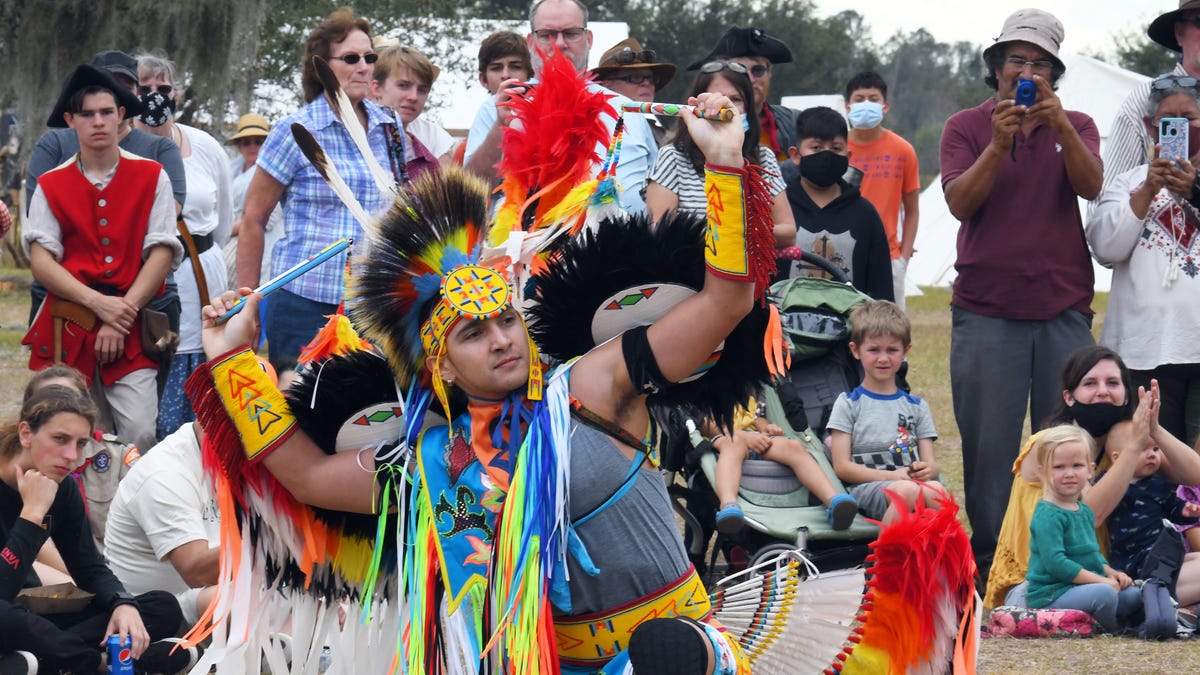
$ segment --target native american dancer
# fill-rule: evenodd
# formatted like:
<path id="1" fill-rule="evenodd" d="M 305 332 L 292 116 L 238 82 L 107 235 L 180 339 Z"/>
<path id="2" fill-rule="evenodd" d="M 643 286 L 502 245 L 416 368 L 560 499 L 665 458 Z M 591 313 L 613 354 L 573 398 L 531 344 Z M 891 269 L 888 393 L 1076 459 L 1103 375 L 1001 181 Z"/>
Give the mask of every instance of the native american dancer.
<path id="1" fill-rule="evenodd" d="M 242 516 L 228 542 L 242 554 L 222 568 L 226 581 L 211 618 L 220 623 L 237 604 L 271 615 L 270 600 L 245 590 L 249 582 L 311 591 L 330 602 L 343 592 L 380 627 L 352 641 L 337 642 L 329 615 L 306 622 L 334 646 L 334 671 L 438 673 L 750 673 L 750 653 L 781 635 L 790 607 L 729 633 L 714 616 L 708 593 L 687 560 L 660 471 L 648 401 L 688 400 L 716 419 L 729 419 L 734 406 L 769 377 L 761 350 L 769 312 L 758 300 L 772 263 L 769 209 L 759 176 L 742 162 L 742 124 L 687 117 L 686 124 L 707 158 L 708 221 L 683 217 L 652 224 L 643 219 L 610 219 L 562 241 L 532 262 L 509 237 L 508 256 L 487 248 L 487 186 L 455 170 L 420 178 L 369 231 L 372 240 L 351 265 L 347 310 L 354 325 L 387 361 L 366 350 L 317 358 L 286 399 L 251 365 L 257 297 L 227 323 L 214 325 L 238 300 L 229 292 L 205 310 L 205 348 L 213 360 L 189 382 L 190 396 L 207 431 L 206 462 L 221 475 L 222 502 Z M 861 570 L 845 582 L 837 638 L 825 638 L 823 664 L 853 663 L 854 620 L 867 618 Z M 542 194 L 519 208 L 509 227 L 534 229 L 546 215 L 544 174 L 510 181 L 506 197 Z M 909 651 L 941 670 L 946 629 L 916 609 L 908 617 L 922 633 Z M 776 605 L 800 580 L 794 565 L 749 586 Z M 962 606 L 961 579 L 939 576 L 925 586 L 947 585 L 950 611 L 932 614 L 955 634 Z M 260 644 L 271 620 L 237 619 L 243 623 L 228 634 L 229 649 Z M 710 113 L 733 107 L 726 97 L 705 94 L 691 103 Z M 320 648 L 320 638 L 291 653 L 295 672 Z M 527 303 L 518 303 L 522 265 L 536 270 Z M 374 541 L 355 514 L 380 514 Z M 574 186 L 553 185 L 569 213 Z M 336 344 L 357 342 L 342 317 Z M 717 593 L 717 602 L 732 602 L 746 584 Z M 547 66 L 539 91 L 554 87 L 554 68 Z M 538 346 L 560 366 L 546 369 Z M 396 394 L 398 384 L 409 391 L 403 403 Z M 740 599 L 731 616 L 747 614 Z M 585 222 L 576 210 L 571 231 Z M 921 661 L 894 663 L 897 672 Z"/>

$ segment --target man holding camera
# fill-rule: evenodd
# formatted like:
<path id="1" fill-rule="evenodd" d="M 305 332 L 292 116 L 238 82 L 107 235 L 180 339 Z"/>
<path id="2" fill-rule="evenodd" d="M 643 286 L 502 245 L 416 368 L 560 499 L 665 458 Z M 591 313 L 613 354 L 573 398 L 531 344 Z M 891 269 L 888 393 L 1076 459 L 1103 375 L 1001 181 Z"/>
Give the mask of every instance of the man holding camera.
<path id="1" fill-rule="evenodd" d="M 983 52 L 987 84 L 998 93 L 977 107 L 959 112 L 946 121 L 940 151 L 943 187 L 950 211 L 961 221 L 952 304 L 951 380 L 954 408 L 963 443 L 965 503 L 973 530 L 972 545 L 982 576 L 986 580 L 1007 501 L 1011 468 L 1019 449 L 1026 409 L 1036 431 L 1061 399 L 1059 373 L 1064 359 L 1079 346 L 1095 343 L 1090 330 L 1094 279 L 1077 200 L 1099 195 L 1102 179 L 1098 131 L 1092 119 L 1083 113 L 1064 110 L 1053 88 L 1066 69 L 1058 55 L 1064 32 L 1061 22 L 1045 11 L 1025 8 L 1009 16 L 997 41 Z"/>

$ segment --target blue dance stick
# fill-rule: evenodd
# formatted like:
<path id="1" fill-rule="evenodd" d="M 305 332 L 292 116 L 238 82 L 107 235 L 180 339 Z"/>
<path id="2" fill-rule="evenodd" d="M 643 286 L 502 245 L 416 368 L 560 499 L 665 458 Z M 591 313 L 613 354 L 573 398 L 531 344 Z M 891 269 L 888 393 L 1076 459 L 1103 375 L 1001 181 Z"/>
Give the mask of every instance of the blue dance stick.
<path id="1" fill-rule="evenodd" d="M 348 238 L 343 238 L 336 241 L 315 255 L 306 260 L 299 263 L 254 290 L 255 293 L 259 293 L 265 296 L 277 291 L 304 274 L 331 259 L 335 256 L 351 247 L 354 239 Z M 246 298 L 243 297 L 223 316 L 215 320 L 214 325 L 222 324 L 238 313 L 244 308 Z"/>

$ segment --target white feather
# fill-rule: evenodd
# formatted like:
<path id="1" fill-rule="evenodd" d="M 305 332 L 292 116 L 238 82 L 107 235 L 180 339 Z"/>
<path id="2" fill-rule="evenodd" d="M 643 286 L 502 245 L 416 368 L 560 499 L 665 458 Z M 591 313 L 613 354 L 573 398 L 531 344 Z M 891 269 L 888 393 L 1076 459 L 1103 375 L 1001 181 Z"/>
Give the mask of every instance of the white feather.
<path id="1" fill-rule="evenodd" d="M 357 115 L 349 98 L 325 60 L 317 56 L 313 56 L 314 66 L 326 92 L 332 94 L 329 98 L 334 112 L 342 122 L 365 161 L 379 190 L 389 203 L 399 196 L 395 186 L 395 180 L 391 173 L 382 167 L 370 148 L 366 133 Z"/>

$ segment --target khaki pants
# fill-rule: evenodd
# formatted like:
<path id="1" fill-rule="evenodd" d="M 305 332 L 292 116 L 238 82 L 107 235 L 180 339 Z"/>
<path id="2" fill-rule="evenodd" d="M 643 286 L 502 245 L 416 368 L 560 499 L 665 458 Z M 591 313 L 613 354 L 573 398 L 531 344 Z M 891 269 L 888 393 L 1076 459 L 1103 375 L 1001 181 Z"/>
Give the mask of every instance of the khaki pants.
<path id="1" fill-rule="evenodd" d="M 155 369 L 146 368 L 133 371 L 118 380 L 110 386 L 104 386 L 97 371 L 93 374 L 91 394 L 99 410 L 98 427 L 114 434 L 123 441 L 134 445 L 143 453 L 156 445 L 156 429 L 158 400 Z"/>

